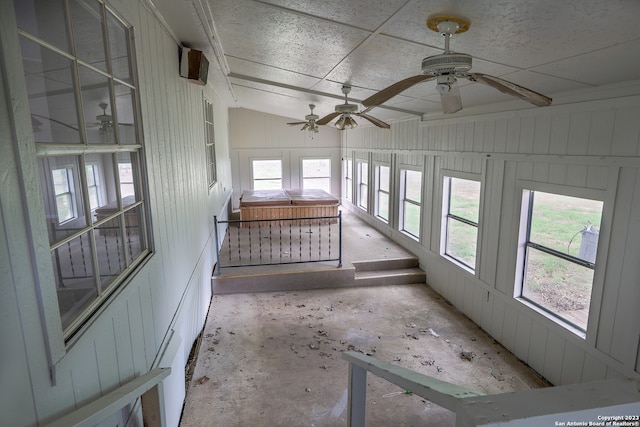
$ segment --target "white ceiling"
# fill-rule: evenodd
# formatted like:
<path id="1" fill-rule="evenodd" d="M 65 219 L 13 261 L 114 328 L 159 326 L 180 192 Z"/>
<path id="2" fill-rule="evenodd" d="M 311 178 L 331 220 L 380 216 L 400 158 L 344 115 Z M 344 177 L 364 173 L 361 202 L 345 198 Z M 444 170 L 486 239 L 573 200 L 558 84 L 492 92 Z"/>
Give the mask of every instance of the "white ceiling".
<path id="1" fill-rule="evenodd" d="M 450 50 L 471 54 L 474 59 L 472 71 L 500 77 L 552 97 L 571 91 L 640 79 L 640 0 L 428 0 L 166 0 L 151 0 L 182 44 L 204 51 L 228 90 L 236 106 L 302 120 L 309 112 L 308 103 L 317 104 L 316 114 L 323 116 L 332 112 L 342 97 L 341 85 L 351 84 L 350 102 L 358 102 L 395 82 L 420 73 L 422 58 L 443 52 L 444 38 L 426 27 L 426 17 L 437 14 L 450 14 L 467 18 L 471 23 L 469 30 L 452 38 Z M 413 115 L 436 114 L 442 110 L 433 80 L 418 84 L 373 110 L 368 114 L 390 122 Z M 512 109 L 535 107 L 482 84 L 459 81 L 464 109 L 502 103 Z"/>

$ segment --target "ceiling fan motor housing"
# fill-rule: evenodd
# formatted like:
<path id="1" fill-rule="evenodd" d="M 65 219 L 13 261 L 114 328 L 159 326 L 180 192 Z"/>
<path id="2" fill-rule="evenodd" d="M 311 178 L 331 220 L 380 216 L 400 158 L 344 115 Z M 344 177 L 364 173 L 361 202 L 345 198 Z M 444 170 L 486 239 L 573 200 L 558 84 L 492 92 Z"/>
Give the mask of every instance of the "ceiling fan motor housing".
<path id="1" fill-rule="evenodd" d="M 423 74 L 432 75 L 436 76 L 446 74 L 453 74 L 461 72 L 463 73 L 469 71 L 472 67 L 472 58 L 470 55 L 462 53 L 442 53 L 444 54 L 435 55 L 424 58 L 422 62 L 422 70 Z"/>
<path id="2" fill-rule="evenodd" d="M 357 112 L 358 108 L 358 105 L 354 104 L 350 104 L 344 103 L 346 104 L 339 104 L 335 106 L 335 111 L 341 113 L 353 113 Z"/>

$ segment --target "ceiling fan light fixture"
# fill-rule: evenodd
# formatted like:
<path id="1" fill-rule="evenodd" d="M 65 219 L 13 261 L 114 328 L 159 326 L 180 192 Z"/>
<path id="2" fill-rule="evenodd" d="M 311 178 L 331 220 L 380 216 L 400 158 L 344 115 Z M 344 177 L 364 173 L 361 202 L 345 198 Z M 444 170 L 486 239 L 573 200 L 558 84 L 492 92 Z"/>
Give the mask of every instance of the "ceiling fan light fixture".
<path id="1" fill-rule="evenodd" d="M 349 115 L 351 114 L 343 114 L 337 122 L 336 121 L 335 127 L 339 129 L 339 130 L 352 129 L 356 128 L 358 125 L 356 121 Z"/>

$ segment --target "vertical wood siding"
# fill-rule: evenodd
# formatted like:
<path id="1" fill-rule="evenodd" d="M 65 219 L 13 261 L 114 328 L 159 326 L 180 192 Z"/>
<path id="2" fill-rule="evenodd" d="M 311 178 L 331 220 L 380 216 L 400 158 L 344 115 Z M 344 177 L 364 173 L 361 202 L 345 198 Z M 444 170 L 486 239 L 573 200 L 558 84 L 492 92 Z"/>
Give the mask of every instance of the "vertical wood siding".
<path id="1" fill-rule="evenodd" d="M 625 98 L 585 102 L 514 112 L 422 122 L 414 120 L 392 124 L 391 139 L 385 147 L 371 143 L 386 136 L 374 137 L 375 128 L 349 130 L 348 145 L 358 158 L 366 158 L 367 152 L 396 156 L 398 164 L 426 165 L 424 182 L 427 197 L 423 209 L 424 234 L 421 245 L 410 245 L 387 225 L 371 219 L 367 220 L 419 255 L 427 274 L 427 283 L 518 357 L 526 362 L 554 384 L 564 384 L 615 377 L 638 377 L 640 326 L 640 262 L 640 119 L 640 97 L 637 93 Z M 559 185 L 565 187 L 602 191 L 605 196 L 605 215 L 612 215 L 610 230 L 601 230 L 608 235 L 606 258 L 597 267 L 604 286 L 594 288 L 595 307 L 591 312 L 592 321 L 586 339 L 581 338 L 514 299 L 515 244 L 517 240 L 521 198 L 518 189 L 521 181 Z M 439 177 L 443 169 L 478 174 L 483 177 L 483 198 L 477 272 L 474 276 L 439 256 L 441 203 L 442 191 Z"/>

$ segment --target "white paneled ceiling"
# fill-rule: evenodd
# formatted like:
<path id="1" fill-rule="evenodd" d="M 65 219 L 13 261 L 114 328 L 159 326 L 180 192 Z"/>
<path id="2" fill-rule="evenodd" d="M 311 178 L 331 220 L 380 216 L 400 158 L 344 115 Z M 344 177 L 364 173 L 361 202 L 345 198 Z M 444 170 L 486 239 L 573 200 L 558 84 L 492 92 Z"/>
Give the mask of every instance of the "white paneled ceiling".
<path id="1" fill-rule="evenodd" d="M 473 55 L 473 71 L 502 78 L 552 97 L 576 90 L 640 79 L 640 0 L 512 0 L 490 1 L 464 0 L 350 0 L 153 0 L 153 4 L 182 44 L 205 51 L 215 71 L 219 69 L 236 107 L 251 109 L 301 120 L 309 112 L 308 103 L 317 104 L 316 114 L 323 116 L 334 111 L 334 105 L 342 102 L 342 84 L 352 85 L 349 102 L 357 103 L 395 82 L 421 73 L 421 62 L 424 57 L 442 53 L 444 38 L 426 27 L 428 16 L 445 14 L 464 17 L 471 22 L 469 31 L 453 36 L 451 51 Z M 441 111 L 440 98 L 433 80 L 416 85 L 369 112 L 373 116 L 390 121 L 414 115 L 435 114 Z M 537 108 L 485 85 L 459 80 L 459 86 L 464 109 L 508 101 L 510 108 Z"/>

